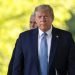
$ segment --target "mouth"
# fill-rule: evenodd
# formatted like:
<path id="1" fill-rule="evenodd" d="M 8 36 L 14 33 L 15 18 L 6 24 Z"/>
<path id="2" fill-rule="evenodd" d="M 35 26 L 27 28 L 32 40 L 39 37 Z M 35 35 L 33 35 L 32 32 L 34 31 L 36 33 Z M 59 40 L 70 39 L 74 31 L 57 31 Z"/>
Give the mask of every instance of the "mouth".
<path id="1" fill-rule="evenodd" d="M 40 24 L 46 24 L 46 22 L 40 22 Z"/>
<path id="2" fill-rule="evenodd" d="M 46 23 L 42 23 L 39 25 L 46 26 Z"/>

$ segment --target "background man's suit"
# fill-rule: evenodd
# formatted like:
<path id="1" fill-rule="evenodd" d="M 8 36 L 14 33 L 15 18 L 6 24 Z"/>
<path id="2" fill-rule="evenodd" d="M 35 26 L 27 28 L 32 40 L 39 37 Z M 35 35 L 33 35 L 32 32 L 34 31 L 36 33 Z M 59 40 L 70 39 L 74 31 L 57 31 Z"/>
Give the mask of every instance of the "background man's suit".
<path id="1" fill-rule="evenodd" d="M 69 32 L 58 29 L 57 29 L 53 27 L 52 32 L 51 50 L 49 51 L 51 51 L 50 54 L 49 63 L 48 67 L 49 65 L 48 75 L 56 75 L 56 71 L 58 75 L 67 75 L 68 72 L 68 75 L 75 75 L 75 49 L 74 42 L 70 33 Z M 34 29 L 32 30 L 31 30 L 21 33 L 16 43 L 15 47 L 14 58 L 12 63 L 13 63 L 12 67 L 14 67 L 10 70 L 12 70 L 11 73 L 12 71 L 12 75 L 40 75 L 40 67 L 38 55 L 38 29 Z M 9 71 L 8 72 L 9 74 Z"/>

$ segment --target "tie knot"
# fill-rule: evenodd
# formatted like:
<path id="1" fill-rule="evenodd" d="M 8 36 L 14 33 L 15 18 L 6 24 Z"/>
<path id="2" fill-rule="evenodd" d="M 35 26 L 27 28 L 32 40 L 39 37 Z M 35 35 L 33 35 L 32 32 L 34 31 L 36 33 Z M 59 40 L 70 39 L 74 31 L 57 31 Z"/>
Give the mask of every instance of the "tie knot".
<path id="1" fill-rule="evenodd" d="M 47 36 L 47 33 L 43 33 L 42 36 L 45 37 Z"/>

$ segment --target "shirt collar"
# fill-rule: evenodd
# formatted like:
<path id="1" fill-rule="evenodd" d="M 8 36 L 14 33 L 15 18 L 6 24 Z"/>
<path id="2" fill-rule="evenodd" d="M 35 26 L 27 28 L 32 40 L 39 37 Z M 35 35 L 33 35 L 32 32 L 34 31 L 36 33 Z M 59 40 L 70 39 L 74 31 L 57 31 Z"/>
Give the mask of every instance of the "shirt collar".
<path id="1" fill-rule="evenodd" d="M 46 32 L 48 36 L 51 36 L 52 32 L 52 25 L 51 28 L 47 31 Z M 41 37 L 41 36 L 44 32 L 43 31 L 39 29 L 39 37 Z"/>

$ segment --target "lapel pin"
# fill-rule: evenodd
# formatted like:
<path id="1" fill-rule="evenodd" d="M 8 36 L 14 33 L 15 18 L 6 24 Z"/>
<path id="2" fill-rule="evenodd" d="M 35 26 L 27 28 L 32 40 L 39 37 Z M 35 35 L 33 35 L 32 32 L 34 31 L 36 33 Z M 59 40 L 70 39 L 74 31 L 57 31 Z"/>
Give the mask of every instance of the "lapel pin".
<path id="1" fill-rule="evenodd" d="M 57 38 L 59 38 L 58 34 L 56 37 Z"/>

